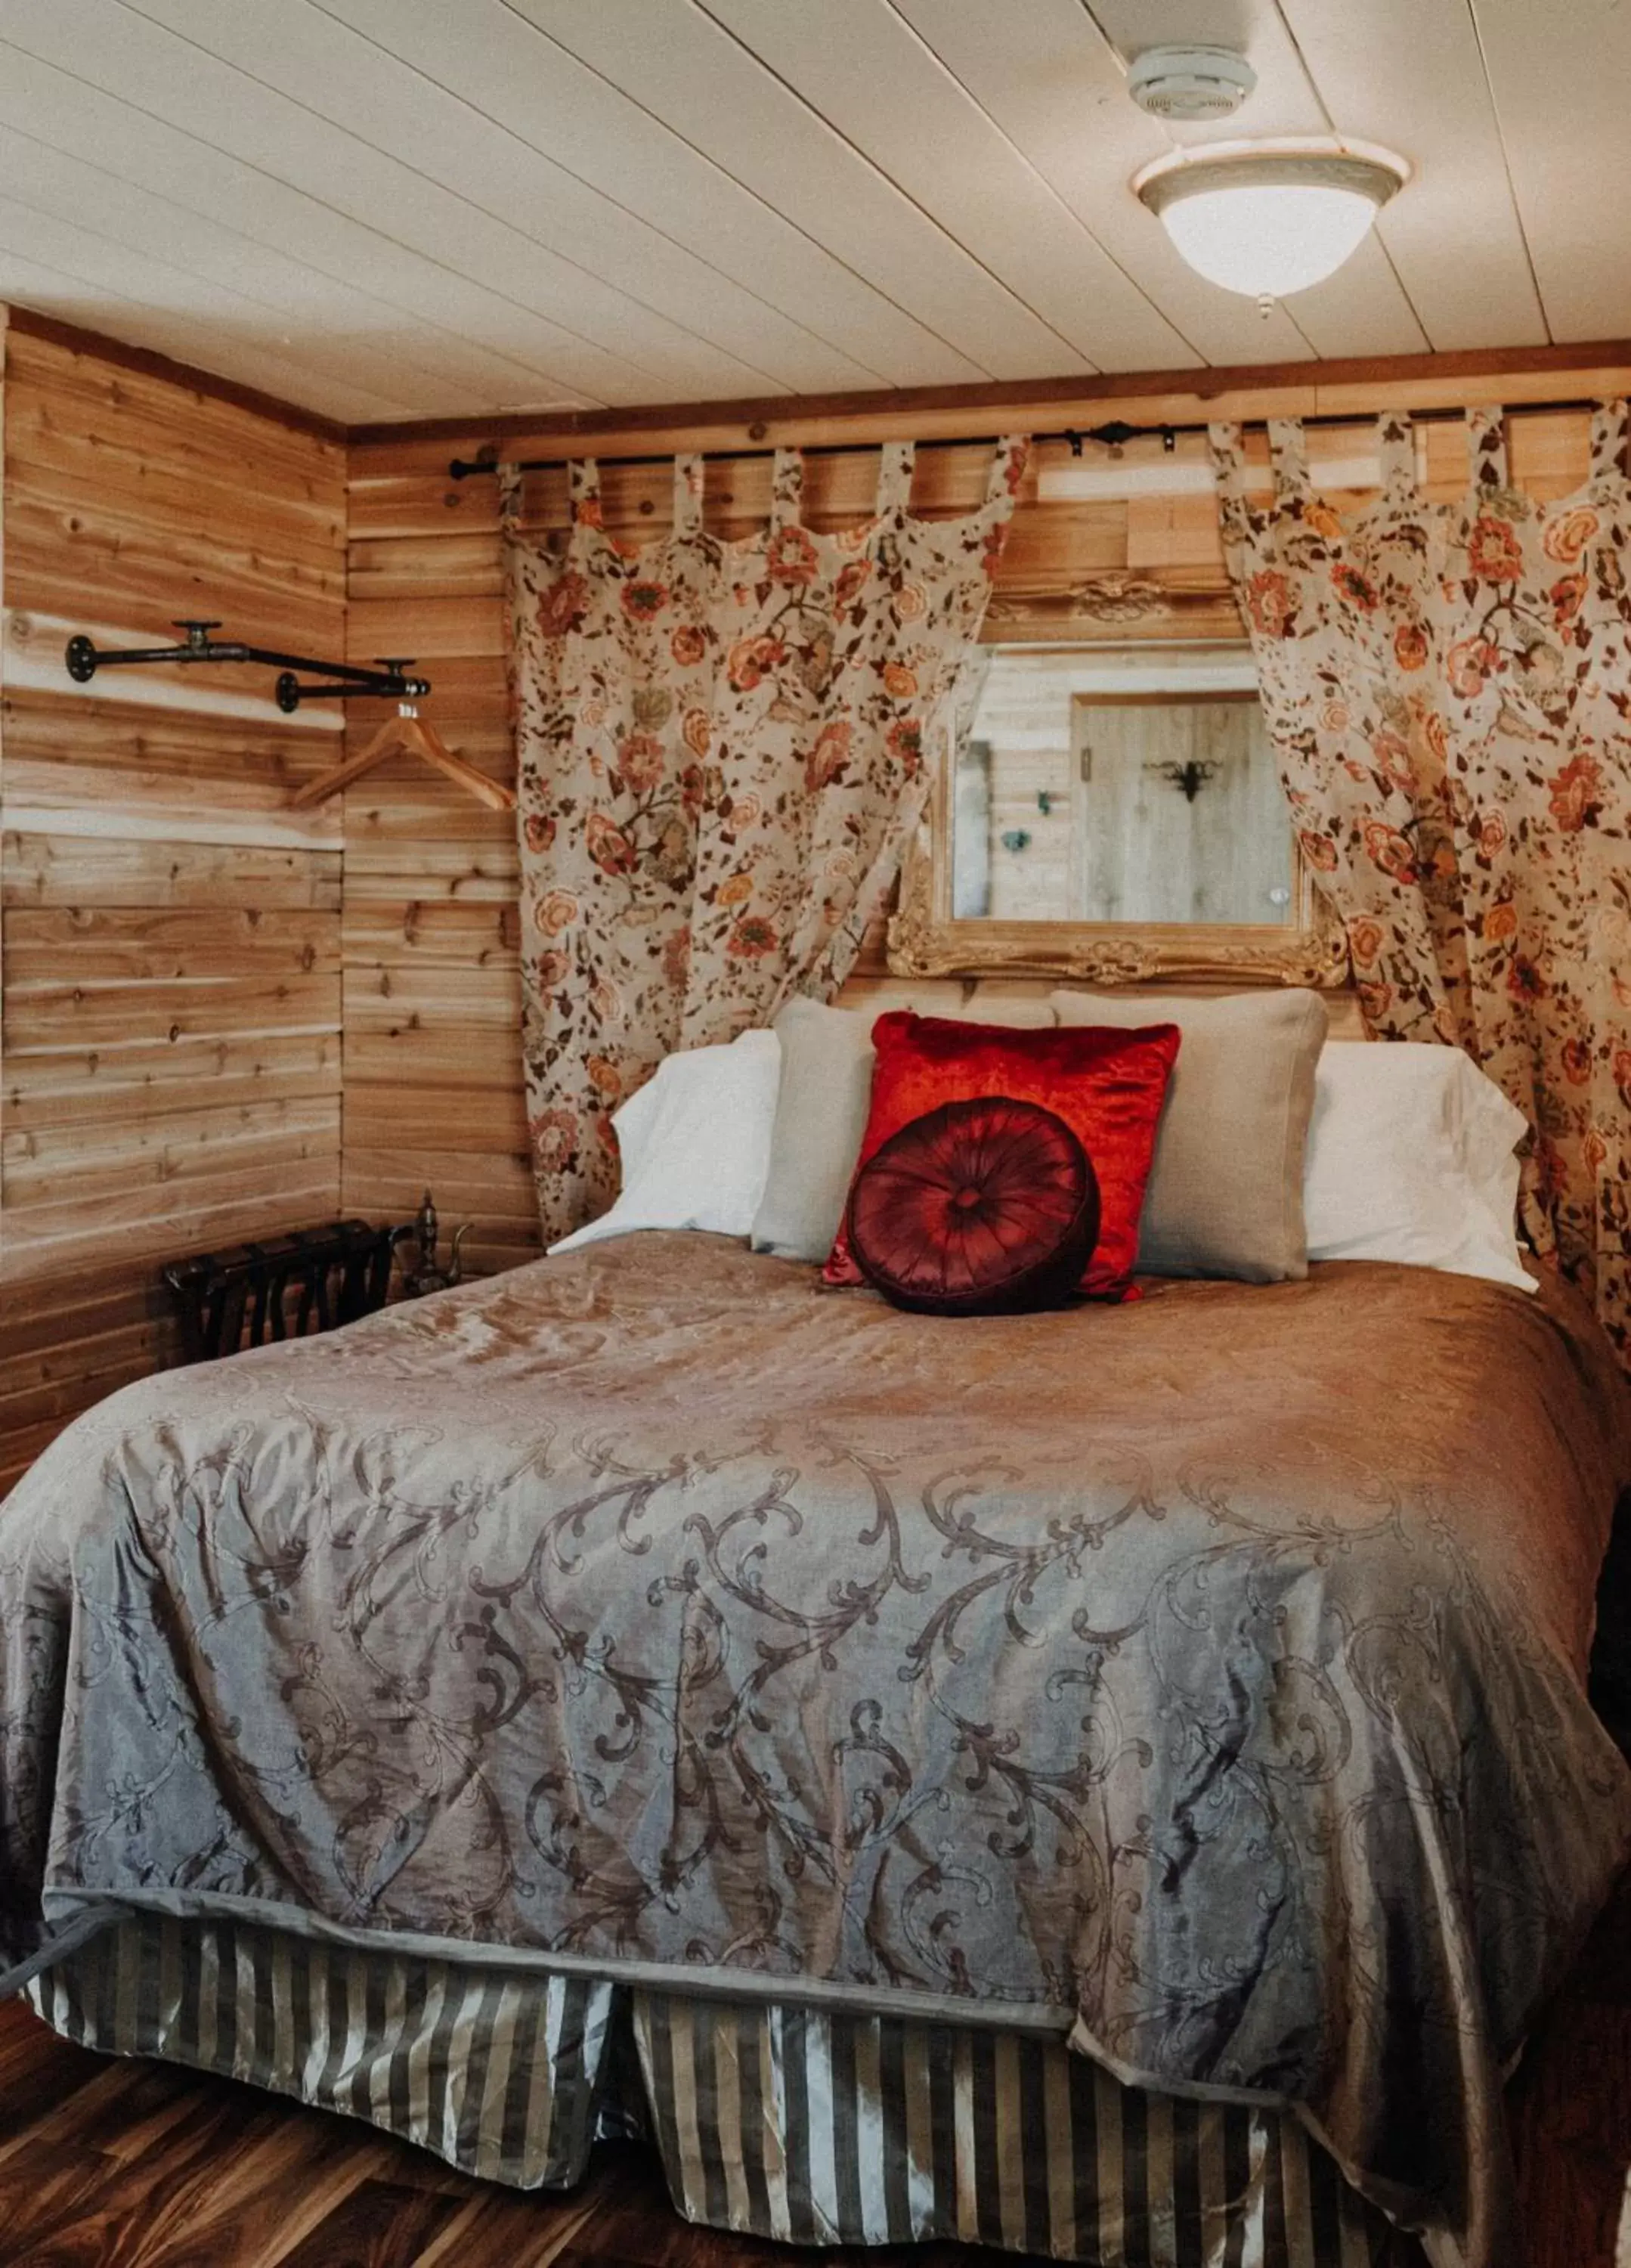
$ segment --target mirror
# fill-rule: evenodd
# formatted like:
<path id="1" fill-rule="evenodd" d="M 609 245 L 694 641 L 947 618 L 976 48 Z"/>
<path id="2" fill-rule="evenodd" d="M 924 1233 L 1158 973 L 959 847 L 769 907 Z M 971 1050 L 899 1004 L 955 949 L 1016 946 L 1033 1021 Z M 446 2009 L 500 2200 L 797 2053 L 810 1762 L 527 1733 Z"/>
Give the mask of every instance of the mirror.
<path id="1" fill-rule="evenodd" d="M 1299 858 L 1246 645 L 1235 642 L 1194 645 L 995 644 L 981 648 L 964 693 L 960 743 L 944 756 L 929 828 L 908 860 L 889 957 L 899 973 L 922 975 L 1031 970 L 1119 982 L 1184 975 L 1223 980 L 1339 983 L 1347 976 L 1344 941 Z"/>
<path id="2" fill-rule="evenodd" d="M 952 801 L 953 910 L 958 918 L 1115 923 L 1290 924 L 1296 920 L 1293 835 L 1249 659 L 1143 653 L 1130 659 L 1101 649 L 984 648 L 971 722 L 956 755 Z"/>

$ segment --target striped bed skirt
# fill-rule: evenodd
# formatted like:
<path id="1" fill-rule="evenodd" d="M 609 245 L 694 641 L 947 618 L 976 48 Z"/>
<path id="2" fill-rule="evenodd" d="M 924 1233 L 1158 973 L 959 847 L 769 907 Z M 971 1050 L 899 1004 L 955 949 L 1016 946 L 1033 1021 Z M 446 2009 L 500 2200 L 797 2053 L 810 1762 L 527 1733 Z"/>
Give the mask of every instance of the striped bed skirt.
<path id="1" fill-rule="evenodd" d="M 371 2124 L 475 2176 L 524 2188 L 572 2185 L 583 2177 L 598 2135 L 644 2133 L 658 2145 L 678 2210 L 695 2222 L 808 2245 L 957 2240 L 1107 2268 L 1400 2268 L 1417 2259 L 1290 2118 L 1240 2106 L 1191 2102 L 1129 2088 L 1059 2043 L 993 2029 L 631 1990 L 611 1981 L 357 1951 L 249 1925 L 140 1916 L 112 1926 L 26 1988 L 38 2013 L 66 2038 L 102 2051 L 157 2057 L 267 2088 Z"/>

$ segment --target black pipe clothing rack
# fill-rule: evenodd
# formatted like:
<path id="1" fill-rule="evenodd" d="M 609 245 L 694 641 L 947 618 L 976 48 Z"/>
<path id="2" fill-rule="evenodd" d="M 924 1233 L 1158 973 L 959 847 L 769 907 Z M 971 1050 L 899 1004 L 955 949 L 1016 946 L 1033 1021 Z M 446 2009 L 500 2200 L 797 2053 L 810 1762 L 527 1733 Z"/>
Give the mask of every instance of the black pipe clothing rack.
<path id="1" fill-rule="evenodd" d="M 208 633 L 222 625 L 217 621 L 178 620 L 175 626 L 186 633 L 185 643 L 170 646 L 112 650 L 98 649 L 91 638 L 80 633 L 69 639 L 64 658 L 69 674 L 77 683 L 88 683 L 99 668 L 152 664 L 250 663 L 269 666 L 280 671 L 274 688 L 277 706 L 286 713 L 294 713 L 304 701 L 318 698 L 346 699 L 356 696 L 415 700 L 430 693 L 430 680 L 405 675 L 411 658 L 380 658 L 378 667 L 371 668 L 265 649 L 239 641 L 212 641 Z M 298 672 L 321 672 L 324 681 L 303 681 Z"/>
<path id="2" fill-rule="evenodd" d="M 1137 425 L 1117 419 L 1099 425 L 1031 434 L 1032 443 L 1061 442 L 1068 445 L 1073 456 L 1080 459 L 1088 442 L 1103 447 L 1113 460 L 1135 438 L 1160 438 L 1164 453 L 1172 453 L 1179 436 L 1206 433 L 1209 420 Z M 476 460 L 452 459 L 447 468 L 452 480 L 497 475 L 502 461 L 496 451 Z M 675 452 L 639 454 L 604 454 L 591 449 L 577 453 L 606 464 L 652 467 L 672 463 Z M 1587 412 L 1598 406 L 1593 399 L 1580 398 L 1513 404 L 1514 412 Z M 919 450 L 992 446 L 1000 436 L 988 433 L 953 437 L 929 437 L 915 443 Z M 875 441 L 861 439 L 806 446 L 797 453 L 808 459 L 853 453 L 880 446 Z M 713 463 L 746 461 L 775 453 L 773 444 L 760 447 L 698 453 Z M 1443 423 L 1464 418 L 1464 407 L 1429 408 L 1409 413 L 1414 423 Z M 570 454 L 519 460 L 512 468 L 522 473 L 562 469 L 577 460 Z M 1304 426 L 1355 425 L 1368 422 L 1367 413 L 1342 412 L 1302 418 Z M 1255 417 L 1231 422 L 1260 425 L 1267 420 Z"/>

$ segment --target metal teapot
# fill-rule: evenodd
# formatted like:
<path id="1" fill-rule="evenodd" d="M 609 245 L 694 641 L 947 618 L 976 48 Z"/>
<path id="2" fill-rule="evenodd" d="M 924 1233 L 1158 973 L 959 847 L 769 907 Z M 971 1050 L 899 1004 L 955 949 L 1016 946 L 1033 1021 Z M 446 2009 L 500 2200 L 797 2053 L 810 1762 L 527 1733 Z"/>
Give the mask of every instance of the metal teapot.
<path id="1" fill-rule="evenodd" d="M 404 1269 L 401 1286 L 404 1298 L 415 1298 L 458 1285 L 462 1277 L 461 1246 L 473 1224 L 461 1224 L 453 1235 L 445 1268 L 438 1261 L 439 1226 L 430 1191 L 427 1188 L 414 1223 L 397 1231 L 394 1241 L 412 1241 L 415 1247 L 415 1263 L 411 1271 Z"/>

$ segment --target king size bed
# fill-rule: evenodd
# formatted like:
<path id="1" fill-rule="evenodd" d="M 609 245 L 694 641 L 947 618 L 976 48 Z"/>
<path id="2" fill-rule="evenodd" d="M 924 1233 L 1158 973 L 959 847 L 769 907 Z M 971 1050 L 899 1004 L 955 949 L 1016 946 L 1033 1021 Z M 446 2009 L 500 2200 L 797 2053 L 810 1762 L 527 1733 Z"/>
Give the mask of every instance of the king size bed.
<path id="1" fill-rule="evenodd" d="M 1528 2029 L 1631 1852 L 1631 1776 L 1584 1695 L 1597 1573 L 1631 1458 L 1624 1389 L 1603 1336 L 1575 1299 L 1411 1267 L 1336 1263 L 1278 1285 L 1160 1280 L 1128 1306 L 956 1322 L 906 1314 L 724 1237 L 648 1232 L 546 1261 L 351 1326 L 130 1387 L 71 1426 L 0 1508 L 0 1960 L 50 2022 L 95 2047 L 176 2058 L 371 2119 L 480 2174 L 525 2185 L 576 2181 L 595 2133 L 643 2122 L 693 2218 L 801 2242 L 959 2236 L 1082 2261 L 1334 2268 L 1416 2257 L 1394 2228 L 1419 2230 L 1438 2268 L 1509 2268 L 1517 2257 L 1501 2089 Z"/>

